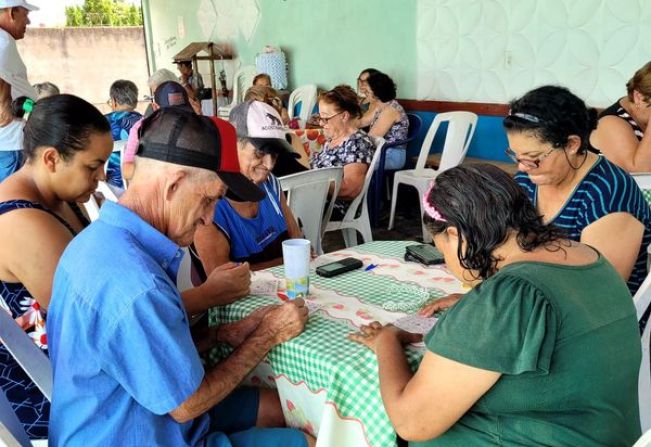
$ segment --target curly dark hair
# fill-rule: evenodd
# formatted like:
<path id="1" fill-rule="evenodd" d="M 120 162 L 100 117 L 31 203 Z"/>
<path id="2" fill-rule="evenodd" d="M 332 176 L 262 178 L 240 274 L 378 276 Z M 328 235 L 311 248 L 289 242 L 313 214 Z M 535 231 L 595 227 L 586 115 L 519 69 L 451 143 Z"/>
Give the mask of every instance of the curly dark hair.
<path id="1" fill-rule="evenodd" d="M 341 84 L 328 91 L 321 94 L 318 100 L 334 105 L 340 111 L 348 112 L 351 117 L 356 118 L 361 117 L 362 112 L 356 92 L 349 86 L 344 84 Z"/>
<path id="2" fill-rule="evenodd" d="M 544 245 L 553 251 L 562 249 L 563 232 L 554 226 L 544 224 L 528 197 L 518 184 L 506 173 L 493 165 L 479 164 L 452 168 L 437 176 L 435 186 L 425 200 L 437 210 L 445 221 L 432 218 L 429 214 L 425 213 L 422 220 L 433 236 L 439 234 L 449 227 L 455 227 L 460 235 L 457 253 L 461 266 L 466 269 L 477 272 L 478 278 L 485 279 L 495 274 L 497 264 L 500 260 L 493 255 L 494 250 L 505 242 L 511 231 L 517 231 L 517 242 L 521 249 L 529 252 Z M 463 247 L 465 241 L 465 252 Z"/>
<path id="3" fill-rule="evenodd" d="M 373 93 L 380 101 L 385 102 L 395 99 L 397 94 L 396 85 L 392 79 L 387 74 L 379 72 L 369 74 L 368 80 L 368 84 Z"/>
<path id="4" fill-rule="evenodd" d="M 33 159 L 39 147 L 54 147 L 64 160 L 70 160 L 76 152 L 84 150 L 92 133 L 110 133 L 111 129 L 108 121 L 96 107 L 79 97 L 67 94 L 62 94 L 43 98 L 36 102 L 24 128 L 24 154 L 28 160 Z"/>
<path id="5" fill-rule="evenodd" d="M 597 126 L 598 112 L 593 108 L 587 108 L 583 100 L 578 97 L 566 88 L 558 86 L 543 86 L 530 91 L 522 97 L 511 102 L 511 110 L 508 116 L 504 119 L 503 124 L 507 132 L 531 132 L 542 141 L 550 144 L 556 148 L 563 148 L 568 144 L 570 135 L 576 135 L 581 139 L 581 145 L 577 153 L 581 154 L 588 150 L 592 150 L 589 141 L 590 134 Z"/>

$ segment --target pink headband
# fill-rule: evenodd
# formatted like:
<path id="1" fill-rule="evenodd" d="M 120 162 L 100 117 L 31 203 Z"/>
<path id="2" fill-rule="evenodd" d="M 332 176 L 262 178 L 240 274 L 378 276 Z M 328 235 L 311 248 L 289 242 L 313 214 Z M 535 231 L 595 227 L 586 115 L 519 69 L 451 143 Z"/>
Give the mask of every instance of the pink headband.
<path id="1" fill-rule="evenodd" d="M 429 203 L 428 198 L 430 194 L 435 187 L 435 183 L 433 180 L 430 186 L 422 198 L 422 204 L 426 214 L 431 218 L 435 220 L 445 222 L 447 221 L 434 206 Z"/>

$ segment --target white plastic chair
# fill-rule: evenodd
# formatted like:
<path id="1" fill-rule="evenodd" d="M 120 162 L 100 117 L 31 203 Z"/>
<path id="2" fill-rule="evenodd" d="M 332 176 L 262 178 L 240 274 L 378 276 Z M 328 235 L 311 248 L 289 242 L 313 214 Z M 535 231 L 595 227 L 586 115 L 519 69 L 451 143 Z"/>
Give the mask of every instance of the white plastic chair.
<path id="1" fill-rule="evenodd" d="M 196 287 L 192 280 L 192 258 L 189 251 L 188 247 L 182 247 L 181 250 L 183 251 L 184 255 L 178 270 L 177 277 L 177 287 L 180 293 L 190 289 Z"/>
<path id="2" fill-rule="evenodd" d="M 644 433 L 643 434 L 633 446 L 634 447 L 651 447 L 651 430 L 649 430 Z"/>
<path id="3" fill-rule="evenodd" d="M 365 177 L 364 184 L 361 192 L 351 203 L 345 215 L 341 221 L 331 221 L 326 224 L 325 232 L 332 231 L 341 230 L 346 247 L 357 246 L 357 231 L 361 234 L 364 243 L 373 241 L 368 210 L 368 204 L 366 198 L 370 183 L 373 176 L 376 164 L 378 163 L 381 155 L 381 149 L 385 142 L 384 138 L 378 137 L 371 137 L 376 146 L 375 151 Z"/>
<path id="4" fill-rule="evenodd" d="M 421 199 L 429 187 L 430 183 L 441 173 L 460 164 L 464 159 L 476 128 L 478 116 L 472 112 L 457 111 L 455 112 L 439 113 L 432 122 L 421 147 L 419 157 L 414 169 L 402 170 L 395 173 L 392 193 L 389 229 L 393 229 L 398 189 L 400 184 L 409 185 L 417 189 L 419 197 L 420 213 L 422 217 L 423 211 Z M 436 134 L 441 124 L 447 121 L 448 126 L 440 162 L 439 169 L 425 168 L 427 158 Z M 426 228 L 422 224 L 423 242 L 431 242 L 431 237 Z"/>
<path id="5" fill-rule="evenodd" d="M 294 111 L 297 104 L 301 103 L 301 108 L 298 117 L 300 118 L 302 126 L 304 127 L 314 108 L 317 102 L 317 86 L 313 84 L 309 84 L 297 88 L 291 92 L 288 102 L 288 114 L 290 119 L 294 118 Z"/>
<path id="6" fill-rule="evenodd" d="M 89 219 L 92 222 L 96 220 L 99 216 L 100 205 L 94 195 L 91 195 L 88 201 L 83 204 Z M 116 194 L 107 182 L 100 181 L 96 190 L 104 196 L 105 200 L 109 200 L 113 202 L 117 202 L 118 198 Z"/>
<path id="7" fill-rule="evenodd" d="M 0 390 L 0 444 L 9 447 L 30 447 L 31 445 L 29 438 L 22 425 L 15 413 L 4 393 Z"/>
<path id="8" fill-rule="evenodd" d="M 4 309 L 0 308 L 0 341 L 16 361 L 48 400 L 51 400 L 52 390 L 52 371 L 49 359 L 35 344 L 32 340 Z"/>
<path id="9" fill-rule="evenodd" d="M 296 219 L 300 220 L 305 237 L 310 240 L 313 248 L 318 255 L 323 254 L 322 237 L 330 219 L 335 200 L 330 200 L 326 210 L 326 205 L 330 184 L 334 182 L 333 198 L 337 196 L 339 191 L 343 174 L 343 167 L 332 167 L 301 172 L 279 178 L 282 189 L 286 192 L 288 205 Z"/>
<path id="10" fill-rule="evenodd" d="M 233 107 L 243 102 L 243 99 L 246 91 L 252 84 L 253 80 L 257 73 L 255 66 L 243 66 L 234 74 L 233 83 L 233 89 L 232 100 L 230 104 L 218 108 L 218 117 L 227 120 Z"/>
<path id="11" fill-rule="evenodd" d="M 642 350 L 642 358 L 639 376 L 638 389 L 638 399 L 639 397 L 641 427 L 643 431 L 651 429 L 651 357 L 650 353 L 651 333 L 651 321 L 648 321 L 641 336 Z M 651 274 L 649 274 L 638 290 L 633 298 L 638 320 L 641 320 L 645 312 L 651 304 Z"/>

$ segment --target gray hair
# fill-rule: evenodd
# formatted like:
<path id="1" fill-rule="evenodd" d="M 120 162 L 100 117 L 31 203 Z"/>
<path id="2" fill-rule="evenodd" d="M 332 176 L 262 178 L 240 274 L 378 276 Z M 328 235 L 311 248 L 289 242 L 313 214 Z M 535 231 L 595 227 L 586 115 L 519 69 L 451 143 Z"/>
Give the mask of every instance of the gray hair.
<path id="1" fill-rule="evenodd" d="M 48 81 L 40 83 L 34 84 L 33 87 L 37 94 L 37 101 L 43 98 L 60 94 L 59 88 L 54 84 Z"/>
<path id="2" fill-rule="evenodd" d="M 137 106 L 138 98 L 138 90 L 136 85 L 132 81 L 126 80 L 117 80 L 110 86 L 110 98 L 116 101 L 117 104 L 135 108 Z"/>
<path id="3" fill-rule="evenodd" d="M 171 71 L 167 69 L 163 68 L 154 72 L 150 77 L 148 81 L 148 85 L 153 93 L 159 85 L 165 82 L 170 81 L 179 82 L 178 77 Z"/>

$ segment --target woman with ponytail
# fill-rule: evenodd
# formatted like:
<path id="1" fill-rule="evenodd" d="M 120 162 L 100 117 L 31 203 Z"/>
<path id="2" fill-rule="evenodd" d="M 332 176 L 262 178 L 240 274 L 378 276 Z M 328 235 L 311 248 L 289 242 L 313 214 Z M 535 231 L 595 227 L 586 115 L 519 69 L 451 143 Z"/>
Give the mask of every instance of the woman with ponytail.
<path id="1" fill-rule="evenodd" d="M 560 230 L 542 220 L 525 193 L 506 173 L 490 165 L 456 167 L 442 173 L 423 198 L 425 223 L 452 274 L 474 287 L 443 314 L 424 339 L 427 350 L 414 374 L 401 346 L 420 337 L 375 321 L 350 338 L 372 349 L 377 356 L 380 390 L 385 410 L 397 433 L 414 447 L 473 446 L 629 446 L 641 435 L 637 393 L 638 373 L 641 357 L 636 311 L 626 286 L 611 264 L 594 248 L 565 238 Z"/>
<path id="2" fill-rule="evenodd" d="M 519 171 L 514 178 L 525 191 L 545 223 L 552 223 L 564 232 L 569 239 L 590 245 L 599 251 L 615 268 L 627 283 L 631 294 L 635 293 L 647 275 L 647 248 L 651 240 L 651 212 L 640 190 L 630 175 L 604 157 L 597 154 L 588 141 L 597 123 L 597 112 L 593 109 L 587 109 L 583 101 L 565 88 L 554 86 L 544 86 L 533 90 L 511 103 L 511 111 L 504 120 L 509 146 L 505 153 L 518 164 Z"/>

